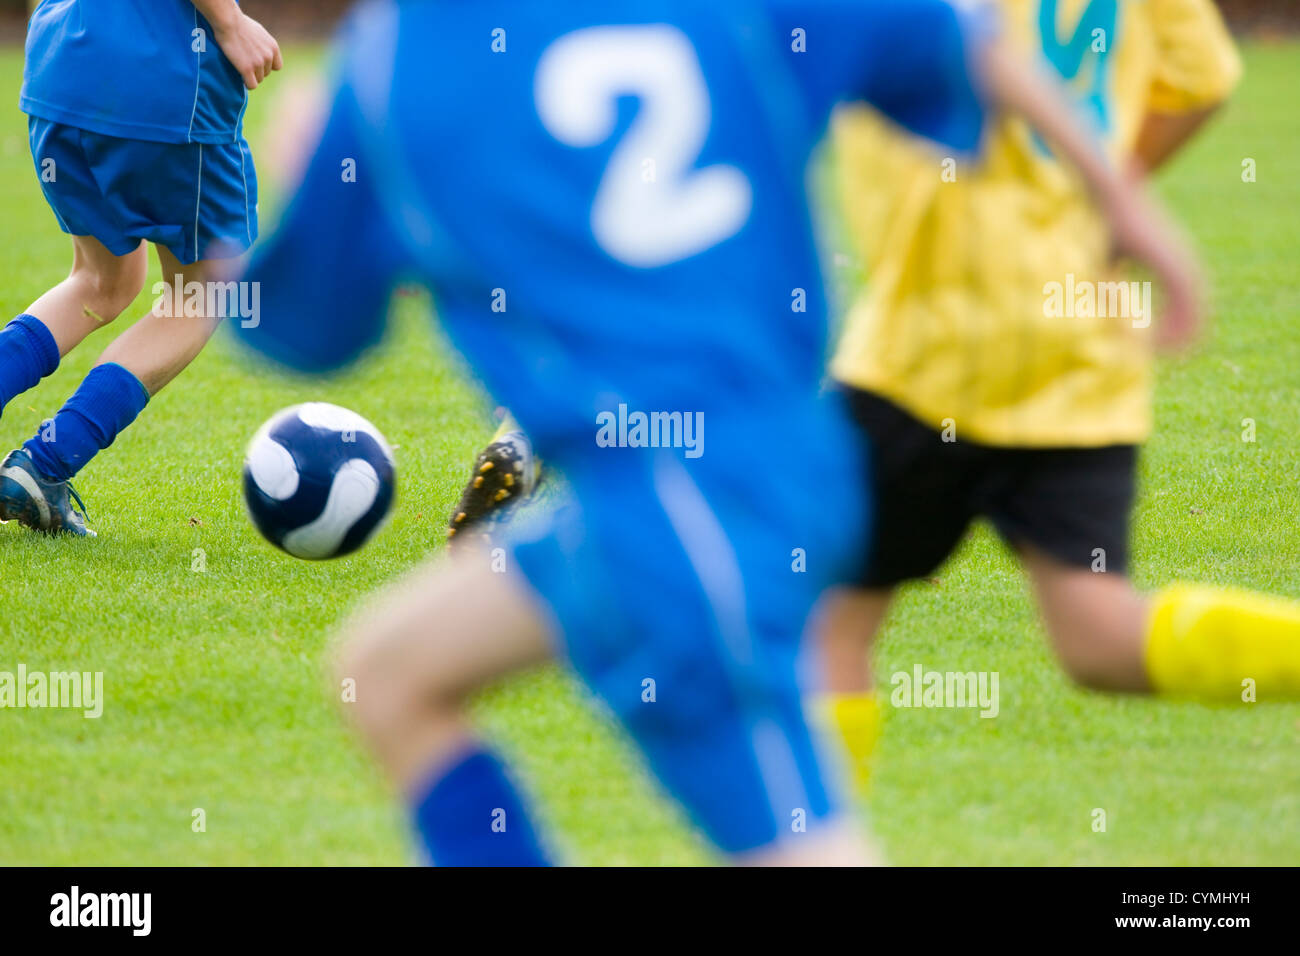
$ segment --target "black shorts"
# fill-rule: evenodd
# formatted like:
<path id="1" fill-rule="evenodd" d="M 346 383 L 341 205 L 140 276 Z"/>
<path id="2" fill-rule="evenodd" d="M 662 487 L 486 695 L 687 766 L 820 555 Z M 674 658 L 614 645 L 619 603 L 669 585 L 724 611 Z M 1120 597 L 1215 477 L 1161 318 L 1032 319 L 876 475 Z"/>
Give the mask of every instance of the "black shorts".
<path id="1" fill-rule="evenodd" d="M 867 562 L 856 584 L 878 589 L 931 574 L 955 549 L 973 519 L 989 518 L 1005 541 L 1015 549 L 1028 543 L 1067 565 L 1123 574 L 1127 572 L 1130 513 L 1134 498 L 1137 447 L 1131 444 L 1091 448 L 1024 448 L 987 446 L 966 441 L 944 441 L 942 434 L 875 394 L 842 386 L 852 417 L 870 440 L 867 482 L 873 496 L 874 528 Z"/>

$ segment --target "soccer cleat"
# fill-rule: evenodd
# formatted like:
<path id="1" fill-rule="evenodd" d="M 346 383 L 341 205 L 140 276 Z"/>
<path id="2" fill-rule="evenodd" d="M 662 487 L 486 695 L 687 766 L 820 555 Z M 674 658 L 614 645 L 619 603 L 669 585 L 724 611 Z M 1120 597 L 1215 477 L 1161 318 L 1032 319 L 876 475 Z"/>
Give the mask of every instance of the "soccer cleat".
<path id="1" fill-rule="evenodd" d="M 0 465 L 0 520 L 15 520 L 29 528 L 49 534 L 67 533 L 72 535 L 94 537 L 95 532 L 87 528 L 84 521 L 85 506 L 69 482 L 46 479 L 37 471 L 28 452 L 19 448 L 9 454 Z"/>
<path id="2" fill-rule="evenodd" d="M 531 442 L 520 429 L 503 433 L 485 447 L 476 458 L 472 475 L 449 519 L 447 537 L 455 543 L 480 535 L 484 540 L 490 540 L 489 528 L 502 520 L 516 503 L 527 498 L 535 487 L 540 465 L 532 451 Z"/>

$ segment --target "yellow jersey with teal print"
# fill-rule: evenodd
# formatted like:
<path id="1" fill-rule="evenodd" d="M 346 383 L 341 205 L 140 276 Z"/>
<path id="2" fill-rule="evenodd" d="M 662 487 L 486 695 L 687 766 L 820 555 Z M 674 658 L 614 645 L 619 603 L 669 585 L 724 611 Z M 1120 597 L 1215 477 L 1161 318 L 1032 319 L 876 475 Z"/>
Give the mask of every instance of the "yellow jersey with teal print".
<path id="1" fill-rule="evenodd" d="M 851 307 L 831 369 L 838 381 L 879 394 L 937 429 L 950 429 L 960 439 L 994 445 L 1091 447 L 1142 442 L 1151 428 L 1151 287 L 1115 273 L 1110 264 L 1107 228 L 1079 179 L 1022 120 L 1003 118 L 989 129 L 978 161 L 946 156 L 899 132 L 865 107 L 843 107 L 834 120 L 833 135 L 847 228 L 867 268 L 868 284 Z M 1235 47 L 1212 0 L 997 0 L 1007 41 L 1059 75 L 1114 163 L 1128 162 L 1146 114 L 1199 110 L 1227 98 L 1242 71 Z"/>

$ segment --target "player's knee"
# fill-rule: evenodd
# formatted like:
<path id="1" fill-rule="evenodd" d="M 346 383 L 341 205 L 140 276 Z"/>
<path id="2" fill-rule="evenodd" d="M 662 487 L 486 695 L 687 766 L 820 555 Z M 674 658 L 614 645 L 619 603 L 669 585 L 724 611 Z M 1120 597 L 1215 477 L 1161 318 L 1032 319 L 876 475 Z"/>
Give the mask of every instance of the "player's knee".
<path id="1" fill-rule="evenodd" d="M 1062 668 L 1071 681 L 1086 689 L 1102 691 L 1132 690 L 1129 654 L 1121 653 L 1119 637 L 1102 623 L 1091 628 L 1077 627 L 1056 627 L 1052 634 L 1054 647 Z"/>
<path id="2" fill-rule="evenodd" d="M 1145 601 L 1124 582 L 1113 586 L 1094 587 L 1069 602 L 1048 601 L 1044 609 L 1052 645 L 1064 671 L 1076 684 L 1089 689 L 1122 692 L 1139 692 L 1147 689 L 1144 653 L 1147 615 Z"/>
<path id="3" fill-rule="evenodd" d="M 336 661 L 335 674 L 341 698 L 365 735 L 372 738 L 383 734 L 386 725 L 392 721 L 401 697 L 401 688 L 393 685 L 393 669 L 386 660 L 380 635 L 373 632 L 367 633 L 359 626 L 354 624 L 345 631 Z"/>
<path id="4" fill-rule="evenodd" d="M 147 274 L 148 262 L 147 257 L 135 254 L 123 258 L 104 268 L 86 268 L 79 270 L 86 289 L 84 307 L 93 317 L 102 322 L 110 322 L 129 308 L 141 291 Z"/>
<path id="5" fill-rule="evenodd" d="M 381 621 L 356 621 L 345 632 L 335 668 L 336 684 L 340 689 L 341 697 L 363 734 L 374 743 L 402 734 L 409 724 L 427 719 L 431 712 L 454 711 L 457 701 L 451 693 L 441 693 L 436 682 L 414 672 L 402 653 L 400 636 L 387 630 Z"/>
<path id="6" fill-rule="evenodd" d="M 1106 663 L 1088 655 L 1064 654 L 1057 651 L 1063 669 L 1072 682 L 1084 688 L 1095 690 L 1111 690 L 1114 682 L 1112 670 Z"/>
<path id="7" fill-rule="evenodd" d="M 385 671 L 370 642 L 355 636 L 349 636 L 338 657 L 335 669 L 336 681 L 344 707 L 362 735 L 373 743 L 399 732 L 399 717 L 402 712 L 402 701 L 399 689 L 386 686 Z"/>

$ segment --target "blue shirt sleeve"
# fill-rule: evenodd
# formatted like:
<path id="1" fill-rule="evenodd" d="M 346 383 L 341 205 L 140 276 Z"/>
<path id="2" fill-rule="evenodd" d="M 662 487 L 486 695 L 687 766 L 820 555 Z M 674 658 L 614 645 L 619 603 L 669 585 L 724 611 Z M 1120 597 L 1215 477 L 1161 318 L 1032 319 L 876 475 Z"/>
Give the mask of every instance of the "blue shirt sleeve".
<path id="1" fill-rule="evenodd" d="M 786 56 L 816 116 L 820 121 L 839 100 L 865 100 L 902 127 L 952 148 L 966 153 L 978 149 L 986 113 L 972 70 L 971 49 L 993 29 L 989 10 L 960 11 L 946 0 L 769 0 L 769 8 L 787 50 Z"/>
<path id="2" fill-rule="evenodd" d="M 406 251 L 384 212 L 377 190 L 378 166 L 365 162 L 361 115 L 350 87 L 341 86 L 320 140 L 301 183 L 273 235 L 257 246 L 243 280 L 259 283 L 260 315 L 257 325 L 237 328 L 237 335 L 250 347 L 279 363 L 304 372 L 323 373 L 348 365 L 383 337 L 392 291 L 408 265 Z"/>

